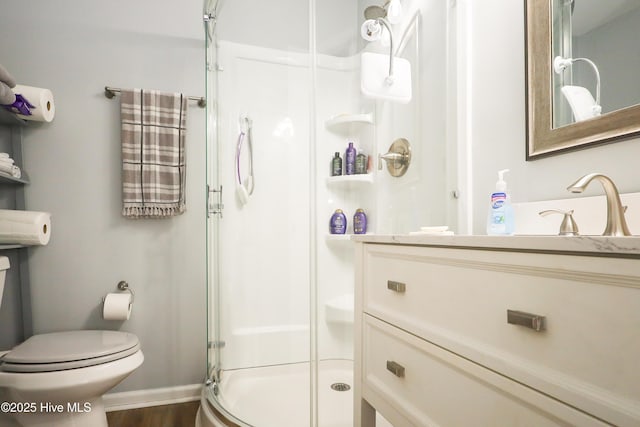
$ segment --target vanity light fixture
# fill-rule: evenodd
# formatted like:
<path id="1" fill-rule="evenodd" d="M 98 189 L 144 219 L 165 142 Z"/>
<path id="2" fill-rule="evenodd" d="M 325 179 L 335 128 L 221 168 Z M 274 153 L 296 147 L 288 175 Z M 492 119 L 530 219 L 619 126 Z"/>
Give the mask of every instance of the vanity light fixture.
<path id="1" fill-rule="evenodd" d="M 560 56 L 555 56 L 553 63 L 553 68 L 556 73 L 560 75 L 564 70 L 573 65 L 574 62 L 582 61 L 587 63 L 593 68 L 596 78 L 596 97 L 594 101 L 592 94 L 585 88 L 580 86 L 566 85 L 561 88 L 563 94 L 569 103 L 573 112 L 576 121 L 581 121 L 601 115 L 602 109 L 600 102 L 600 88 L 601 84 L 599 71 L 595 63 L 587 58 L 564 58 Z"/>

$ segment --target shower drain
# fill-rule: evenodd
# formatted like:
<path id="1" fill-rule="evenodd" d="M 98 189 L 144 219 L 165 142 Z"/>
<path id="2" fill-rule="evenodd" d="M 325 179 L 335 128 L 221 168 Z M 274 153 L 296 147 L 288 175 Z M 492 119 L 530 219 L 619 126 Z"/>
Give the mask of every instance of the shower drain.
<path id="1" fill-rule="evenodd" d="M 350 385 L 343 383 L 337 382 L 339 383 L 333 383 L 330 388 L 336 391 L 347 391 L 351 389 Z"/>

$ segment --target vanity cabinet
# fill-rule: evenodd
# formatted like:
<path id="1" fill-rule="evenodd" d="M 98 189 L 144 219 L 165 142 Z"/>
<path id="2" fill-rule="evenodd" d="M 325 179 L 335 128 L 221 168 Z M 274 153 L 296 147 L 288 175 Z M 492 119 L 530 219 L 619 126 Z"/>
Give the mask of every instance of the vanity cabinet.
<path id="1" fill-rule="evenodd" d="M 355 423 L 357 427 L 374 425 L 374 410 L 378 411 L 395 426 L 567 426 L 640 426 L 640 255 L 588 252 L 541 252 L 517 248 L 470 247 L 468 235 L 464 245 L 381 244 L 363 239 L 356 243 L 355 360 Z"/>

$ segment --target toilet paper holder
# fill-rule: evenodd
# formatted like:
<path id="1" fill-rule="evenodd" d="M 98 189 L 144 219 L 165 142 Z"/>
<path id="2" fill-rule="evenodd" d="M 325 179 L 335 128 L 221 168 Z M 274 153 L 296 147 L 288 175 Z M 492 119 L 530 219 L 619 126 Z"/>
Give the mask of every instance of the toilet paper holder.
<path id="1" fill-rule="evenodd" d="M 119 282 L 118 281 L 117 288 L 121 291 L 128 291 L 131 295 L 131 304 L 133 304 L 135 296 L 134 292 L 133 291 L 129 286 L 128 282 L 127 282 L 123 280 Z"/>

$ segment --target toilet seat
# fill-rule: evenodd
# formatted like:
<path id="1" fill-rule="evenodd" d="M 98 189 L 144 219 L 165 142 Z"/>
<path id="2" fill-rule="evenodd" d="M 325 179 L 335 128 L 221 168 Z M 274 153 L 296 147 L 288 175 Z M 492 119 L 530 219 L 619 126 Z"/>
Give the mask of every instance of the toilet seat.
<path id="1" fill-rule="evenodd" d="M 52 372 L 93 366 L 117 360 L 132 355 L 140 349 L 139 339 L 134 334 L 118 331 L 68 331 L 62 332 L 34 335 L 15 348 L 0 359 L 0 371 L 22 373 Z"/>

